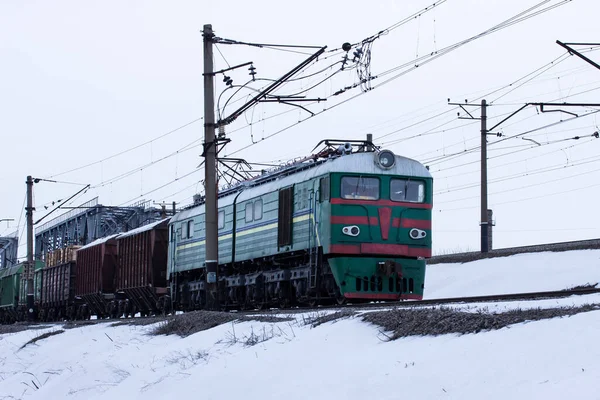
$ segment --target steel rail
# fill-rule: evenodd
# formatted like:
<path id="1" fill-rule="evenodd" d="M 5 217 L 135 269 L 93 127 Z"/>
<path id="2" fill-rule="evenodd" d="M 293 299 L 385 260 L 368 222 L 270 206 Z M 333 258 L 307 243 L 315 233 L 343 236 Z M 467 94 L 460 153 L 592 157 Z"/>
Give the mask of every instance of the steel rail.
<path id="1" fill-rule="evenodd" d="M 538 300 L 586 295 L 600 293 L 600 288 L 592 287 L 552 291 L 529 292 L 493 295 L 471 296 L 431 299 L 380 302 L 362 303 L 351 303 L 340 305 L 328 305 L 313 307 L 299 307 L 283 309 L 277 308 L 262 310 L 241 310 L 236 312 L 242 315 L 272 314 L 276 313 L 283 314 L 299 313 L 329 310 L 360 309 L 387 308 L 395 308 L 393 307 L 408 308 L 426 305 L 439 305 L 457 303 L 471 303 L 494 302 L 525 300 Z"/>
<path id="2" fill-rule="evenodd" d="M 470 296 L 446 298 L 418 300 L 412 300 L 389 302 L 379 302 L 336 305 L 328 305 L 313 307 L 275 308 L 259 310 L 230 310 L 229 313 L 245 316 L 254 316 L 280 314 L 285 315 L 334 310 L 356 310 L 367 309 L 411 308 L 421 306 L 451 304 L 461 304 L 525 300 L 529 301 L 595 294 L 600 293 L 600 288 L 592 287 L 552 291 L 546 291 L 477 296 Z M 47 322 L 36 322 L 24 325 L 31 327 L 40 326 L 71 325 L 70 327 L 93 325 L 100 323 L 135 324 L 143 320 L 155 321 L 147 324 L 160 322 L 175 317 L 174 315 L 153 315 L 155 316 L 127 318 L 77 321 Z"/>

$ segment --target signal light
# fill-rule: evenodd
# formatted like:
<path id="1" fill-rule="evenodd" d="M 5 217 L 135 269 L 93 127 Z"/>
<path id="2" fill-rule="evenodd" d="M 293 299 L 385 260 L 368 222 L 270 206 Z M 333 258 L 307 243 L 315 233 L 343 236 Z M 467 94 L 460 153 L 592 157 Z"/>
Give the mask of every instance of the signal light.
<path id="1" fill-rule="evenodd" d="M 355 237 L 359 235 L 360 233 L 360 229 L 358 226 L 354 225 L 355 226 L 346 226 L 342 228 L 342 233 L 349 236 Z"/>
<path id="2" fill-rule="evenodd" d="M 414 240 L 425 238 L 427 234 L 426 231 L 425 231 L 418 229 L 414 228 L 409 231 L 409 235 L 411 239 L 416 239 Z"/>
<path id="3" fill-rule="evenodd" d="M 395 156 L 393 152 L 389 150 L 382 150 L 375 153 L 375 162 L 377 166 L 383 169 L 391 169 L 395 164 L 396 160 Z"/>

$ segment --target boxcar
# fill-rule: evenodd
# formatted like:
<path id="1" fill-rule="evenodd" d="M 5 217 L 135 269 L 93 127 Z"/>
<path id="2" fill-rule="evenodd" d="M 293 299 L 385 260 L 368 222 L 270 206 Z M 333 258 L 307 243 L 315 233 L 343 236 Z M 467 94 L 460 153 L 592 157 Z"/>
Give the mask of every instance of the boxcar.
<path id="1" fill-rule="evenodd" d="M 42 308 L 42 313 L 48 313 L 41 319 L 53 320 L 65 317 L 72 319 L 76 318 L 76 311 L 74 307 L 75 285 L 75 262 L 68 262 L 52 266 L 48 266 L 43 269 L 43 277 L 40 303 Z"/>
<path id="2" fill-rule="evenodd" d="M 119 235 L 116 240 L 118 247 L 118 264 L 115 277 L 116 278 L 115 289 L 119 299 L 125 300 L 119 303 L 120 313 L 131 314 L 139 312 L 143 315 L 152 312 L 156 312 L 162 307 L 158 300 L 167 294 L 166 266 L 168 249 L 168 218 Z"/>
<path id="3" fill-rule="evenodd" d="M 111 302 L 114 298 L 114 279 L 117 263 L 117 258 L 118 250 L 116 238 L 119 235 L 112 235 L 105 238 L 99 239 L 77 250 L 76 273 L 75 298 L 82 301 L 84 309 L 80 311 L 83 315 L 91 313 L 101 318 L 115 313 L 114 303 L 111 310 Z"/>
<path id="4" fill-rule="evenodd" d="M 45 266 L 40 273 L 44 276 L 41 280 L 40 309 L 40 319 L 49 321 L 58 320 L 65 318 L 73 319 L 77 318 L 76 308 L 74 300 L 75 292 L 75 271 L 76 251 L 82 246 L 69 246 L 68 248 L 60 249 L 50 252 L 45 255 Z"/>

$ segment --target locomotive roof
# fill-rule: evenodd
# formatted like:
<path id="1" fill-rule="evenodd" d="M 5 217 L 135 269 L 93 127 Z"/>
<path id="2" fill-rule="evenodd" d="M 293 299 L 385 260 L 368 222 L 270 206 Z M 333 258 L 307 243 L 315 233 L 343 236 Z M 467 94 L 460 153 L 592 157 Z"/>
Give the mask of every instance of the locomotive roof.
<path id="1" fill-rule="evenodd" d="M 301 163 L 284 168 L 273 173 L 264 175 L 252 181 L 247 181 L 242 183 L 222 194 L 218 201 L 219 207 L 232 205 L 237 195 L 237 203 L 259 196 L 266 192 L 273 192 L 284 187 L 330 173 L 358 173 L 382 175 L 396 175 L 423 178 L 432 178 L 430 172 L 424 165 L 417 161 L 403 156 L 395 155 L 396 163 L 391 169 L 383 169 L 377 166 L 374 160 L 377 152 L 359 152 L 310 163 Z M 200 204 L 180 212 L 173 216 L 170 223 L 181 221 L 204 212 L 204 204 Z"/>

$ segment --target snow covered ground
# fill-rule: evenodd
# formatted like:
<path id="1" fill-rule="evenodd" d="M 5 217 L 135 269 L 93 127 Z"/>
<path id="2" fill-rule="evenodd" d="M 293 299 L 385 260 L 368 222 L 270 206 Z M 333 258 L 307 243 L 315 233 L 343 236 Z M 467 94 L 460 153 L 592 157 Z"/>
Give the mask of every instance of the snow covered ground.
<path id="1" fill-rule="evenodd" d="M 600 282 L 600 250 L 576 250 L 578 251 L 532 253 L 480 260 L 462 264 L 436 264 L 427 266 L 424 298 L 428 299 L 500 294 L 560 290 L 587 284 L 595 284 Z"/>
<path id="2" fill-rule="evenodd" d="M 432 399 L 555 399 L 569 397 L 600 398 L 600 348 L 597 343 L 600 326 L 600 310 L 567 317 L 513 325 L 503 329 L 463 335 L 451 334 L 434 337 L 410 337 L 388 342 L 379 327 L 362 322 L 358 316 L 314 327 L 305 323 L 310 314 L 294 314 L 293 320 L 271 323 L 251 321 L 225 324 L 187 337 L 148 335 L 154 326 L 112 326 L 108 323 L 71 329 L 21 348 L 28 341 L 44 332 L 60 329 L 61 325 L 47 328 L 0 335 L 0 399 L 169 399 L 188 398 L 211 399 L 398 399 L 409 398 Z M 486 260 L 463 265 L 435 265 L 428 268 L 426 289 L 435 297 L 559 289 L 600 281 L 600 251 L 576 251 L 567 253 L 541 253 Z M 456 306 L 474 311 L 484 308 L 500 311 L 521 307 L 559 307 L 600 302 L 600 294 L 534 302 L 511 302 Z"/>

